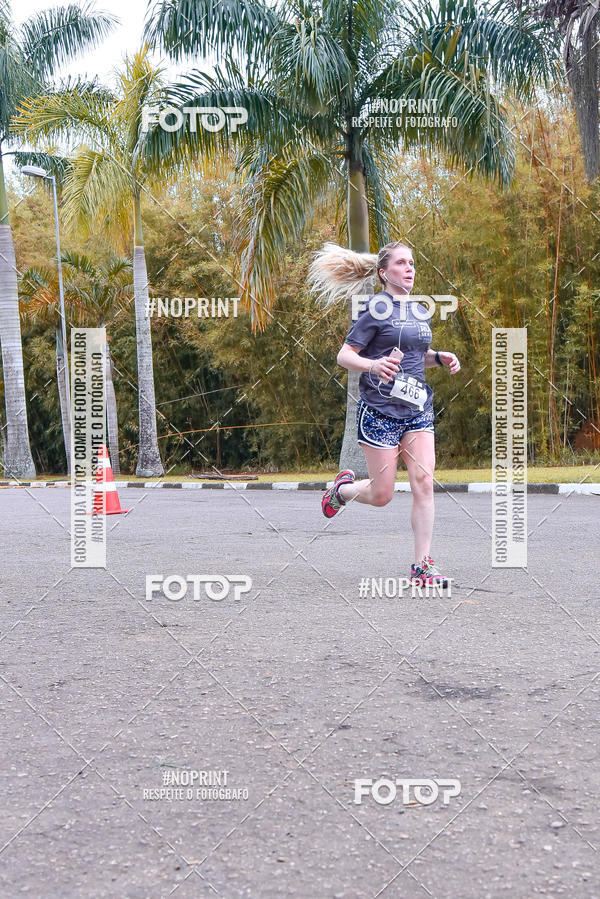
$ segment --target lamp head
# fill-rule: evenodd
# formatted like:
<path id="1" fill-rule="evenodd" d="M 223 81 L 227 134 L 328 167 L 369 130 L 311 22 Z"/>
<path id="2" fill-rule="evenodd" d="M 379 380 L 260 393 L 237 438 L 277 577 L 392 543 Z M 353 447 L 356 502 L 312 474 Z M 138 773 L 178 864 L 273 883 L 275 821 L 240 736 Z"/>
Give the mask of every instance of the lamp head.
<path id="1" fill-rule="evenodd" d="M 34 177 L 38 177 L 45 178 L 49 177 L 48 172 L 42 168 L 38 166 L 32 165 L 26 165 L 21 168 L 21 173 Z"/>

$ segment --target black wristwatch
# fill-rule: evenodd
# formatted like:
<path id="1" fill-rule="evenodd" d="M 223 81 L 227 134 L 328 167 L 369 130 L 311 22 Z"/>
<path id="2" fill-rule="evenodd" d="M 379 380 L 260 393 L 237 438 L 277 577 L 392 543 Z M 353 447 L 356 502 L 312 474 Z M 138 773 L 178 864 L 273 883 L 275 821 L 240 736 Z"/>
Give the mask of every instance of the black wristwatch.
<path id="1" fill-rule="evenodd" d="M 438 366 L 442 366 L 443 368 L 443 363 L 440 359 L 439 353 L 437 350 L 435 353 L 435 359 Z"/>

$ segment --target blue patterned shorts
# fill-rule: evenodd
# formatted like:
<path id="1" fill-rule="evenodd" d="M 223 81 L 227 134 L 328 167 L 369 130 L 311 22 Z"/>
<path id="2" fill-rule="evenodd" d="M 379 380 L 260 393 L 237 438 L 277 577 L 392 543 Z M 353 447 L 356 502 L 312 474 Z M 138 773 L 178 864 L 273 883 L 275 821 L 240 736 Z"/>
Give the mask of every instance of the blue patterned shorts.
<path id="1" fill-rule="evenodd" d="M 405 433 L 413 431 L 425 431 L 434 432 L 434 414 L 432 410 L 418 411 L 413 417 L 402 420 L 395 419 L 382 413 L 370 406 L 360 399 L 357 409 L 358 442 L 372 447 L 389 449 L 397 447 Z"/>

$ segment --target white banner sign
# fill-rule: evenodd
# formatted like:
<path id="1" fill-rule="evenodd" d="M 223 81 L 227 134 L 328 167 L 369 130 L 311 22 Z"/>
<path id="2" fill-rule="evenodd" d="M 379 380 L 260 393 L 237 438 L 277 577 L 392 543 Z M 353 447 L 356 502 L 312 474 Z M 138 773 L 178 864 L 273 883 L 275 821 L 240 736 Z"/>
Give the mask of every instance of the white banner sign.
<path id="1" fill-rule="evenodd" d="M 527 328 L 493 328 L 492 444 L 493 468 L 492 521 L 492 567 L 527 567 Z"/>
<path id="2" fill-rule="evenodd" d="M 104 468 L 98 464 L 98 455 L 102 447 L 106 447 L 106 392 L 105 388 L 106 332 L 104 328 L 71 328 L 71 460 L 71 566 L 77 568 L 106 568 L 106 531 L 104 479 Z"/>

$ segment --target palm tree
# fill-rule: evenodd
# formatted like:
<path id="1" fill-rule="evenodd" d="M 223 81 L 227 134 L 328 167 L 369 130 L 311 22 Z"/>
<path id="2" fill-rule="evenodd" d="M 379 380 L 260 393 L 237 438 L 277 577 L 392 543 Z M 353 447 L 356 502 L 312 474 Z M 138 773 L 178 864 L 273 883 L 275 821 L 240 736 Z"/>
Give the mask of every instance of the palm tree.
<path id="1" fill-rule="evenodd" d="M 66 250 L 61 256 L 65 275 L 65 301 L 71 323 L 78 327 L 105 327 L 120 321 L 124 323 L 133 291 L 130 260 L 113 255 L 105 264 L 92 262 L 88 255 Z M 62 370 L 62 335 L 57 319 L 59 305 L 58 282 L 56 274 L 44 268 L 31 267 L 23 273 L 20 280 L 20 296 L 27 301 L 27 309 L 32 318 L 54 323 L 56 330 L 57 376 L 66 452 L 68 457 L 70 436 L 65 421 L 66 392 Z M 108 441 L 112 468 L 115 475 L 120 474 L 118 419 L 114 382 L 114 368 L 110 351 L 110 345 L 107 339 L 106 350 L 106 402 Z"/>
<path id="2" fill-rule="evenodd" d="M 0 84 L 0 329 L 6 413 L 6 447 L 3 464 L 6 473 L 16 477 L 31 477 L 36 475 L 29 442 L 18 302 L 17 271 L 10 224 L 3 163 L 4 146 L 12 140 L 10 123 L 17 107 L 26 97 L 35 95 L 46 89 L 49 80 L 59 67 L 86 49 L 96 46 L 110 31 L 115 21 L 114 17 L 103 13 L 95 13 L 89 4 L 81 8 L 71 5 L 36 13 L 17 28 L 12 22 L 10 6 L 7 0 L 0 0 L 0 69 L 2 76 Z"/>
<path id="3" fill-rule="evenodd" d="M 62 330 L 60 324 L 60 304 L 57 273 L 45 267 L 31 267 L 20 274 L 18 284 L 19 298 L 24 304 L 24 316 L 33 322 L 40 321 L 45 325 L 54 325 L 55 331 L 56 371 L 65 453 L 68 468 L 70 449 L 69 399 L 67 395 L 63 349 Z"/>
<path id="4" fill-rule="evenodd" d="M 597 0 L 549 0 L 540 4 L 525 3 L 529 12 L 545 21 L 558 24 L 559 31 L 564 38 L 563 57 L 567 77 L 571 91 L 582 148 L 585 170 L 588 183 L 594 181 L 600 173 L 600 116 L 599 107 L 600 91 L 600 9 Z"/>
<path id="5" fill-rule="evenodd" d="M 104 225 L 120 241 L 133 235 L 133 275 L 138 367 L 139 449 L 136 474 L 141 477 L 161 476 L 164 472 L 157 441 L 156 412 L 150 321 L 148 314 L 148 282 L 145 257 L 141 202 L 143 190 L 161 188 L 175 168 L 165 159 L 162 165 L 155 164 L 145 151 L 146 135 L 143 129 L 143 108 L 156 105 L 164 90 L 160 69 L 152 66 L 148 58 L 147 47 L 125 60 L 124 70 L 119 74 L 119 94 L 90 83 L 82 83 L 22 103 L 21 113 L 14 121 L 14 129 L 31 140 L 72 138 L 74 129 L 89 145 L 81 145 L 72 158 L 63 185 L 64 209 L 67 220 L 84 233 L 90 234 L 97 225 Z"/>
<path id="6" fill-rule="evenodd" d="M 74 252 L 68 252 L 62 255 L 67 279 L 67 288 L 72 303 L 75 321 L 78 326 L 83 326 L 91 317 L 95 322 L 95 326 L 101 328 L 118 321 L 125 322 L 126 318 L 124 314 L 129 308 L 134 289 L 132 278 L 132 266 L 129 259 L 113 256 L 104 264 L 93 263 L 87 255 Z M 120 474 L 118 420 L 114 381 L 114 367 L 110 350 L 110 344 L 107 339 L 106 350 L 106 400 L 108 439 L 112 468 L 115 475 Z"/>
<path id="7" fill-rule="evenodd" d="M 242 106 L 248 111 L 248 124 L 234 132 L 226 127 L 220 132 L 164 133 L 154 143 L 154 153 L 185 155 L 192 153 L 215 154 L 239 147 L 237 165 L 246 177 L 237 223 L 237 244 L 242 256 L 242 296 L 252 313 L 254 325 L 262 328 L 274 302 L 274 275 L 284 247 L 308 226 L 315 202 L 333 190 L 346 213 L 345 230 L 350 249 L 364 253 L 387 242 L 394 201 L 387 183 L 397 150 L 440 152 L 448 162 L 509 184 L 515 158 L 498 90 L 507 85 L 523 98 L 530 96 L 532 83 L 549 78 L 551 63 L 542 40 L 543 24 L 526 24 L 498 3 L 493 10 L 472 0 L 442 0 L 436 5 L 417 6 L 385 0 L 331 0 L 325 3 L 296 0 L 267 9 L 262 3 L 230 0 L 218 16 L 212 15 L 213 0 L 160 0 L 147 27 L 147 36 L 176 60 L 214 47 L 228 55 L 212 76 L 195 70 L 172 91 L 171 100 L 184 106 Z M 424 129 L 395 114 L 387 128 L 378 127 L 365 120 L 380 101 L 436 101 L 439 115 L 458 119 L 456 129 Z M 358 374 L 349 372 L 346 426 L 340 466 L 364 472 L 364 463 L 353 434 Z"/>

